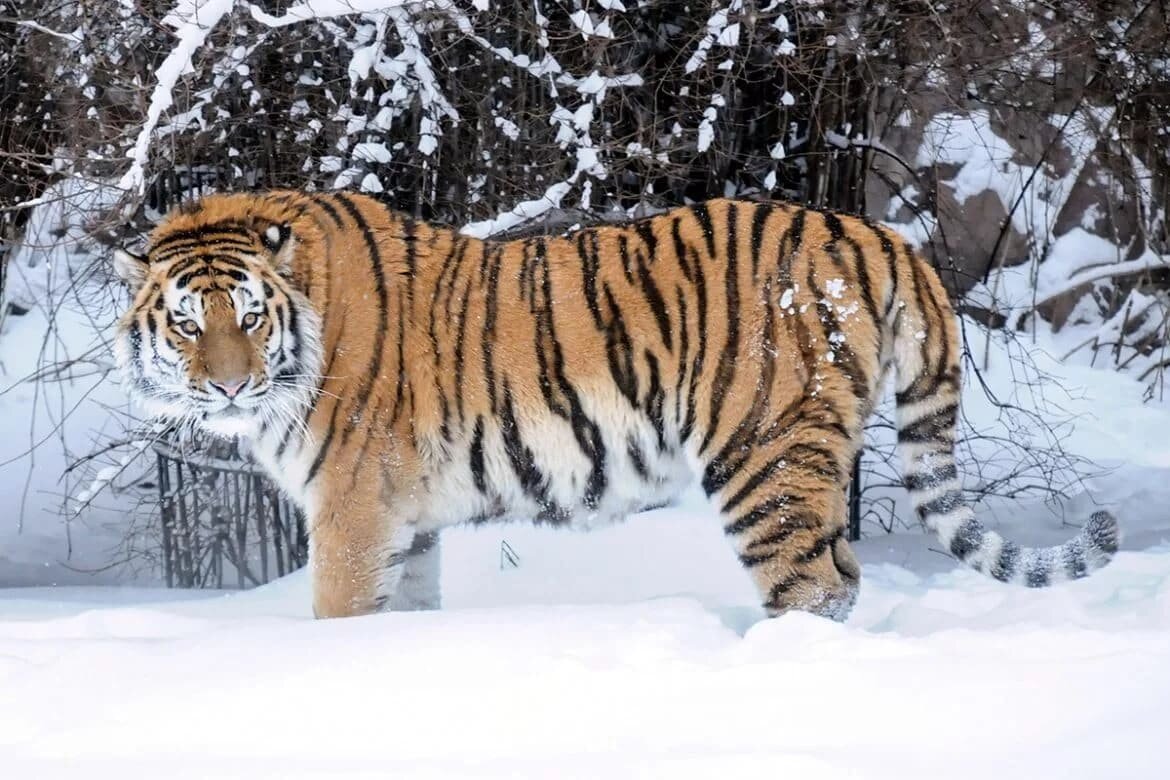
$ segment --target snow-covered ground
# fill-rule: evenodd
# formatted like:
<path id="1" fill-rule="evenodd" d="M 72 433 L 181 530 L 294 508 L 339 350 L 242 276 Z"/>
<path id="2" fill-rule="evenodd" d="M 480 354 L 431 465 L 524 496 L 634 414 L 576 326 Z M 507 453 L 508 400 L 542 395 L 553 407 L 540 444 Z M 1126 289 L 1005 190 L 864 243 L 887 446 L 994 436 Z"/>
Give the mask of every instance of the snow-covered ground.
<path id="1" fill-rule="evenodd" d="M 702 513 L 662 509 L 618 530 L 567 539 L 536 531 L 507 534 L 522 556 L 520 568 L 501 571 L 487 563 L 502 531 L 452 533 L 444 578 L 445 610 L 322 622 L 309 619 L 307 580 L 301 573 L 255 591 L 232 594 L 97 588 L 18 589 L 0 592 L 0 759 L 6 777 L 171 778 L 437 777 L 628 778 L 1150 778 L 1164 776 L 1170 693 L 1170 547 L 1121 553 L 1113 565 L 1089 580 L 1042 592 L 1002 586 L 966 570 L 924 575 L 890 563 L 867 563 L 861 601 L 846 626 L 802 614 L 764 621 L 741 574 Z M 882 560 L 881 545 L 866 544 L 862 557 Z"/>

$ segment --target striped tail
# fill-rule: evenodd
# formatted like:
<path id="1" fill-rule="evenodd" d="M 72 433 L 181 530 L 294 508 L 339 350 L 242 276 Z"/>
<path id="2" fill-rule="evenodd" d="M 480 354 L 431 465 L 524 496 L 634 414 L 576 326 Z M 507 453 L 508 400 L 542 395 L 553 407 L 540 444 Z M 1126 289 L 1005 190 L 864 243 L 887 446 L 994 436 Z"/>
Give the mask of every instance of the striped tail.
<path id="1" fill-rule="evenodd" d="M 904 481 L 922 524 L 937 535 L 944 546 L 963 563 L 1000 581 L 1041 588 L 1061 581 L 1083 578 L 1108 563 L 1118 549 L 1120 533 L 1116 519 L 1105 511 L 1094 513 L 1077 536 L 1061 545 L 1045 548 L 1025 548 L 983 527 L 963 497 L 954 455 L 960 387 L 959 354 L 955 321 L 940 285 L 931 273 L 924 296 L 913 303 L 907 301 L 894 326 L 894 362 L 897 369 L 896 418 Z M 930 303 L 937 318 L 915 310 L 917 304 L 925 310 Z"/>

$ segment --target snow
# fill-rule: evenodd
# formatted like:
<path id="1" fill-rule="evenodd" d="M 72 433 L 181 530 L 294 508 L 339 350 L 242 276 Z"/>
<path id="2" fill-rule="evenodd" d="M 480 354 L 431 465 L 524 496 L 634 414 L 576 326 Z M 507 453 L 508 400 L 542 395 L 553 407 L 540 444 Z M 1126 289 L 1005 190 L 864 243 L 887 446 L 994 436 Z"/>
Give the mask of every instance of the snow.
<path id="1" fill-rule="evenodd" d="M 8 275 L 0 312 L 13 303 L 28 311 L 20 317 L 8 312 L 0 318 L 0 502 L 0 586 L 113 582 L 128 575 L 109 568 L 132 525 L 133 504 L 113 502 L 104 487 L 125 482 L 141 465 L 127 471 L 123 449 L 115 449 L 92 461 L 93 469 L 66 470 L 80 457 L 123 434 L 128 407 L 125 393 L 106 376 L 112 367 L 107 336 L 119 295 L 93 267 L 92 245 L 86 236 L 88 222 L 114 205 L 122 193 L 113 187 L 72 177 L 50 187 L 31 214 L 23 243 L 6 259 Z M 86 509 L 79 517 L 64 508 L 68 497 L 75 497 L 72 509 Z"/>
<path id="2" fill-rule="evenodd" d="M 764 621 L 729 552 L 718 555 L 718 530 L 702 516 L 666 509 L 640 517 L 634 537 L 618 531 L 566 538 L 536 529 L 507 529 L 521 556 L 520 568 L 501 571 L 491 563 L 498 530 L 453 534 L 457 555 L 445 557 L 445 610 L 315 623 L 307 614 L 307 578 L 301 573 L 248 593 L 223 595 L 111 589 L 33 589 L 0 591 L 0 748 L 10 777 L 346 777 L 801 777 L 820 778 L 1153 777 L 1161 774 L 1170 682 L 1170 547 L 1124 553 L 1097 577 L 1047 592 L 1012 588 L 963 570 L 923 576 L 891 563 L 867 563 L 861 601 L 845 626 L 800 614 Z"/>
<path id="3" fill-rule="evenodd" d="M 268 27 L 276 28 L 295 24 L 314 19 L 322 20 L 362 13 L 372 13 L 397 8 L 409 4 L 412 0 L 313 0 L 291 5 L 279 16 L 273 16 L 255 4 L 249 3 L 248 7 L 251 15 L 254 20 Z"/>
<path id="4" fill-rule="evenodd" d="M 174 28 L 177 42 L 156 71 L 156 83 L 148 103 L 146 120 L 140 129 L 133 147 L 126 155 L 131 158 L 131 166 L 117 184 L 120 189 L 141 192 L 144 186 L 144 171 L 153 134 L 163 113 L 173 105 L 173 91 L 180 77 L 191 71 L 192 58 L 211 32 L 235 4 L 234 0 L 182 0 L 163 18 L 163 23 Z"/>

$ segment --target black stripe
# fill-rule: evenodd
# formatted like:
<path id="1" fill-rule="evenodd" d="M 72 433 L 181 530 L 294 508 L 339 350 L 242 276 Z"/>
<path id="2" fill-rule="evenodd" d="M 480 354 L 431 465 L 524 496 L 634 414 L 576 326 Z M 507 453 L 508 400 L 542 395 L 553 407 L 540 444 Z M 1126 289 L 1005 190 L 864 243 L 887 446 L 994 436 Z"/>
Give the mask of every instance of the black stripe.
<path id="1" fill-rule="evenodd" d="M 203 258 L 214 270 L 218 271 L 225 266 L 238 271 L 248 271 L 249 267 L 246 259 L 228 253 L 215 251 L 202 253 Z M 213 249 L 218 250 L 218 246 Z"/>
<path id="2" fill-rule="evenodd" d="M 934 487 L 942 483 L 957 479 L 958 475 L 956 466 L 951 464 L 946 466 L 938 467 L 922 473 L 910 474 L 905 475 L 903 480 L 907 490 L 913 492 L 926 490 Z"/>
<path id="3" fill-rule="evenodd" d="M 337 415 L 340 408 L 340 399 L 334 405 L 326 435 L 310 467 L 303 484 L 307 487 L 312 481 L 322 465 L 332 443 L 337 426 Z"/>
<path id="4" fill-rule="evenodd" d="M 1085 547 L 1075 540 L 1065 546 L 1062 554 L 1065 571 L 1069 579 L 1079 579 L 1088 575 L 1088 568 Z"/>
<path id="5" fill-rule="evenodd" d="M 673 217 L 671 225 L 671 235 L 676 259 L 686 279 L 691 282 L 694 282 L 693 272 L 688 263 L 688 245 L 682 237 L 680 229 L 680 225 L 681 221 L 679 217 Z"/>
<path id="6" fill-rule="evenodd" d="M 417 226 L 414 220 L 407 216 L 396 214 L 387 208 L 388 217 L 392 225 L 396 221 L 400 221 L 402 226 L 404 247 L 404 253 L 407 272 L 407 300 L 413 311 L 414 286 L 417 267 L 417 248 L 416 244 L 417 238 L 416 232 Z"/>
<path id="7" fill-rule="evenodd" d="M 828 211 L 820 212 L 830 235 L 830 242 L 836 242 L 843 238 L 845 234 L 843 224 L 836 214 Z"/>
<path id="8" fill-rule="evenodd" d="M 927 443 L 938 442 L 950 445 L 949 439 L 943 437 L 944 433 L 950 432 L 954 427 L 958 406 L 953 402 L 903 427 L 898 430 L 898 443 Z"/>
<path id="9" fill-rule="evenodd" d="M 622 263 L 622 267 L 627 283 L 633 285 L 634 281 L 631 265 L 631 257 L 629 249 L 627 236 L 624 234 L 617 234 L 619 256 Z"/>
<path id="10" fill-rule="evenodd" d="M 1005 582 L 1009 582 L 1013 579 L 1018 568 L 1021 552 L 1020 546 L 1013 542 L 1004 540 L 997 560 L 989 573 L 994 579 Z"/>
<path id="11" fill-rule="evenodd" d="M 465 419 L 463 386 L 464 378 L 464 351 L 470 302 L 471 282 L 469 281 L 465 287 L 459 312 L 454 354 L 455 394 L 457 411 L 461 425 Z"/>
<path id="12" fill-rule="evenodd" d="M 131 361 L 134 367 L 136 376 L 142 378 L 145 373 L 145 367 L 142 355 L 142 327 L 138 319 L 133 319 L 128 327 L 127 336 L 130 345 Z"/>
<path id="13" fill-rule="evenodd" d="M 312 199 L 312 203 L 323 209 L 337 227 L 343 227 L 343 220 L 340 214 L 337 210 L 325 195 L 318 195 Z"/>
<path id="14" fill-rule="evenodd" d="M 428 333 L 431 343 L 433 364 L 436 368 L 440 367 L 442 354 L 440 348 L 437 327 L 442 309 L 440 302 L 444 293 L 448 294 L 445 323 L 450 323 L 451 317 L 449 296 L 452 289 L 450 285 L 443 285 L 447 275 L 452 272 L 455 260 L 465 246 L 464 242 L 452 242 L 451 247 L 441 262 L 438 276 L 435 281 L 428 313 Z M 436 388 L 441 387 L 440 381 L 436 375 Z"/>
<path id="15" fill-rule="evenodd" d="M 723 488 L 732 475 L 751 457 L 753 447 L 758 440 L 761 423 L 770 406 L 770 395 L 775 379 L 777 365 L 774 335 L 775 312 L 772 306 L 764 306 L 764 316 L 762 353 L 763 363 L 753 403 L 719 451 L 708 464 L 704 474 L 703 486 L 709 495 Z M 764 297 L 770 296 L 770 280 L 764 284 Z"/>
<path id="16" fill-rule="evenodd" d="M 551 410 L 569 421 L 576 441 L 583 454 L 590 460 L 591 468 L 582 499 L 586 507 L 595 508 L 606 490 L 607 480 L 605 471 L 606 451 L 600 426 L 586 415 L 577 390 L 567 377 L 565 355 L 556 336 L 553 310 L 555 298 L 548 263 L 541 264 L 543 302 L 537 328 L 537 352 L 539 361 L 542 391 Z M 553 397 L 553 388 L 547 372 L 550 367 L 564 405 Z M 551 352 L 551 366 L 549 366 L 546 352 Z"/>
<path id="17" fill-rule="evenodd" d="M 781 544 L 787 541 L 797 532 L 814 528 L 820 519 L 813 514 L 810 521 L 797 517 L 788 517 L 785 522 L 779 524 L 768 533 L 753 540 L 745 549 L 749 551 L 762 547 Z M 818 539 L 812 550 L 808 551 L 797 559 L 800 563 L 809 563 L 825 551 L 820 545 L 824 539 Z M 829 536 L 830 544 L 839 534 L 834 533 Z"/>
<path id="18" fill-rule="evenodd" d="M 728 203 L 727 208 L 725 231 L 727 235 L 725 281 L 727 336 L 716 371 L 712 392 L 708 425 L 698 452 L 703 453 L 709 445 L 718 428 L 720 415 L 728 392 L 735 378 L 739 336 L 740 305 L 738 281 L 738 259 L 737 208 L 735 203 Z"/>
<path id="19" fill-rule="evenodd" d="M 881 326 L 882 319 L 878 312 L 878 304 L 875 298 L 869 273 L 868 260 L 860 244 L 851 236 L 844 236 L 845 243 L 852 251 L 857 281 L 863 302 L 869 314 L 879 340 L 879 350 L 882 331 Z"/>
<path id="20" fill-rule="evenodd" d="M 785 453 L 788 460 L 788 468 L 794 471 L 803 471 L 811 476 L 828 479 L 834 483 L 839 482 L 844 475 L 835 455 L 830 449 L 816 444 L 806 443 L 798 443 L 788 448 Z"/>
<path id="21" fill-rule="evenodd" d="M 949 514 L 964 505 L 961 491 L 952 489 L 929 501 L 924 503 L 918 507 L 918 513 L 925 519 L 933 516 Z"/>
<path id="22" fill-rule="evenodd" d="M 664 409 L 665 401 L 665 391 L 662 384 L 658 359 L 648 348 L 644 353 L 649 375 L 649 384 L 646 396 L 643 402 L 643 408 L 655 431 L 659 453 L 666 449 Z"/>
<path id="23" fill-rule="evenodd" d="M 620 307 L 608 283 L 603 283 L 603 291 L 610 316 L 606 324 L 606 348 L 608 365 L 613 379 L 619 390 L 632 406 L 638 406 L 638 391 L 637 378 L 633 364 L 632 342 L 627 331 Z"/>
<path id="24" fill-rule="evenodd" d="M 902 404 L 902 397 L 915 400 L 930 396 L 938 385 L 939 376 L 929 359 L 929 331 L 927 337 L 920 340 L 918 344 L 922 367 L 919 375 L 913 378 L 911 385 L 906 391 L 896 394 L 897 403 Z M 911 278 L 911 283 L 914 293 L 917 311 L 923 320 L 922 327 L 928 328 L 926 304 L 923 294 L 925 284 L 918 272 L 918 265 L 914 260 L 908 245 L 902 244 Z M 912 334 L 900 333 L 902 339 L 912 338 Z M 905 322 L 901 321 L 901 327 L 905 330 Z M 925 381 L 926 387 L 920 386 Z"/>
<path id="25" fill-rule="evenodd" d="M 963 522 L 956 531 L 950 543 L 950 551 L 958 560 L 965 561 L 984 544 L 984 530 L 981 525 L 973 516 Z"/>
<path id="26" fill-rule="evenodd" d="M 673 350 L 673 344 L 671 328 L 664 299 L 661 293 L 650 274 L 646 261 L 639 250 L 636 255 L 640 283 L 658 327 L 663 342 L 668 350 Z"/>
<path id="27" fill-rule="evenodd" d="M 681 428 L 682 422 L 682 413 L 681 408 L 684 382 L 686 378 L 686 371 L 689 355 L 689 336 L 686 298 L 680 286 L 676 286 L 676 293 L 678 305 L 680 328 L 679 353 L 676 374 L 676 381 L 674 395 L 674 404 L 675 408 L 674 417 L 675 425 Z"/>
<path id="28" fill-rule="evenodd" d="M 813 562 L 827 551 L 832 546 L 835 541 L 843 535 L 843 528 L 839 528 L 828 532 L 818 537 L 808 549 L 796 558 L 796 562 L 802 564 L 807 564 Z"/>
<path id="29" fill-rule="evenodd" d="M 361 380 L 360 386 L 354 395 L 355 407 L 347 416 L 341 444 L 346 444 L 351 433 L 362 421 L 374 383 L 380 379 L 385 341 L 389 324 L 388 299 L 385 275 L 380 250 L 369 224 L 347 193 L 338 193 L 334 196 L 358 228 L 367 249 L 375 288 L 377 308 L 377 325 L 374 335 L 374 345 L 368 370 Z"/>
<path id="30" fill-rule="evenodd" d="M 812 577 L 809 573 L 802 571 L 795 571 L 775 584 L 770 588 L 769 595 L 763 606 L 768 609 L 782 609 L 783 606 L 779 600 L 782 594 L 794 587 L 801 582 L 810 580 Z"/>
<path id="31" fill-rule="evenodd" d="M 766 462 L 749 477 L 736 493 L 724 502 L 722 510 L 725 514 L 729 513 L 777 471 L 781 466 L 787 462 L 786 454 L 780 454 Z"/>
<path id="32" fill-rule="evenodd" d="M 784 289 L 791 287 L 792 275 L 792 267 L 797 255 L 801 248 L 806 219 L 806 210 L 800 208 L 792 218 L 791 223 L 780 240 L 778 259 L 778 279 Z"/>
<path id="33" fill-rule="evenodd" d="M 487 494 L 484 448 L 484 421 L 482 415 L 477 415 L 469 455 L 470 468 L 476 488 L 482 494 Z"/>
<path id="34" fill-rule="evenodd" d="M 724 526 L 724 534 L 729 535 L 738 535 L 754 527 L 760 522 L 772 515 L 778 510 L 788 507 L 792 503 L 790 495 L 784 494 L 778 494 L 770 497 L 754 505 L 746 512 Z"/>
<path id="35" fill-rule="evenodd" d="M 491 253 L 491 257 L 487 262 L 486 276 L 485 280 L 487 287 L 485 302 L 485 313 L 481 337 L 481 341 L 484 378 L 489 398 L 490 408 L 493 414 L 499 413 L 494 368 L 494 357 L 493 348 L 497 315 L 498 299 L 498 280 L 502 249 L 496 245 Z"/>
<path id="36" fill-rule="evenodd" d="M 1025 572 L 1025 583 L 1028 587 L 1037 588 L 1046 587 L 1051 584 L 1050 579 L 1051 572 L 1046 561 L 1040 558 L 1033 559 Z"/>
<path id="37" fill-rule="evenodd" d="M 444 309 L 447 322 L 451 322 L 453 314 L 452 307 L 454 301 L 456 284 L 462 280 L 462 267 L 467 254 L 467 248 L 470 242 L 466 237 L 460 237 L 457 242 L 456 254 L 453 268 L 447 276 L 446 293 L 444 297 Z"/>
<path id="38" fill-rule="evenodd" d="M 656 257 L 657 247 L 658 240 L 654 232 L 654 224 L 653 219 L 643 219 L 634 223 L 633 227 L 636 232 L 645 245 L 646 249 L 647 257 L 652 260 Z"/>
<path id="39" fill-rule="evenodd" d="M 738 553 L 737 558 L 744 567 L 749 569 L 754 568 L 775 559 L 780 553 L 780 549 L 772 549 L 765 552 L 756 554 L 744 553 Z"/>
<path id="40" fill-rule="evenodd" d="M 189 288 L 192 282 L 201 277 L 210 276 L 211 269 L 205 264 L 203 267 L 190 271 L 181 275 L 174 279 L 174 284 L 177 289 L 185 291 Z"/>
<path id="41" fill-rule="evenodd" d="M 692 364 L 688 390 L 686 416 L 681 433 L 681 441 L 685 443 L 694 431 L 697 415 L 696 407 L 699 383 L 701 379 L 706 352 L 707 340 L 707 301 L 706 278 L 701 261 L 695 255 L 694 278 L 696 301 L 697 329 L 698 343 Z"/>
<path id="42" fill-rule="evenodd" d="M 761 254 L 763 233 L 768 220 L 773 213 L 774 207 L 769 204 L 756 203 L 754 207 L 750 239 L 751 259 L 752 277 L 753 281 L 757 279 Z"/>
<path id="43" fill-rule="evenodd" d="M 161 251 L 180 241 L 203 244 L 210 243 L 209 236 L 220 236 L 225 241 L 237 241 L 245 245 L 252 250 L 255 246 L 253 242 L 255 234 L 241 223 L 233 221 L 205 224 L 192 229 L 168 231 L 151 245 L 150 250 L 151 256 L 157 251 Z"/>
<path id="44" fill-rule="evenodd" d="M 636 474 L 644 481 L 648 478 L 648 474 L 645 455 L 642 450 L 640 445 L 631 434 L 627 438 L 627 453 L 629 457 Z"/>
<path id="45" fill-rule="evenodd" d="M 887 272 L 890 278 L 890 291 L 884 307 L 883 318 L 888 321 L 892 310 L 897 298 L 897 255 L 892 240 L 886 231 L 866 220 L 865 224 L 877 237 L 884 256 L 887 261 Z"/>
<path id="46" fill-rule="evenodd" d="M 291 436 L 294 426 L 292 423 L 285 425 L 285 429 L 280 442 L 276 451 L 276 460 L 279 461 L 283 456 L 291 440 Z"/>
<path id="47" fill-rule="evenodd" d="M 715 237 L 710 212 L 707 203 L 697 203 L 692 208 L 692 212 L 698 222 L 706 243 L 708 257 L 714 258 L 715 254 Z"/>
<path id="48" fill-rule="evenodd" d="M 214 268 L 213 266 L 212 272 L 217 275 L 226 276 L 232 279 L 238 283 L 242 283 L 249 280 L 249 274 L 230 268 Z"/>
<path id="49" fill-rule="evenodd" d="M 192 250 L 203 250 L 200 254 L 206 254 L 208 250 L 224 252 L 234 251 L 251 254 L 256 252 L 255 244 L 249 240 L 219 238 L 214 241 L 185 239 L 181 241 L 167 242 L 164 248 L 151 248 L 149 255 L 151 263 L 161 263 L 183 254 Z"/>
<path id="50" fill-rule="evenodd" d="M 599 262 L 596 233 L 592 231 L 583 231 L 577 234 L 576 246 L 582 271 L 586 302 L 593 317 L 595 324 L 600 330 L 603 326 L 598 300 L 597 281 L 597 275 L 599 268 Z M 592 244 L 587 248 L 587 243 Z"/>
<path id="51" fill-rule="evenodd" d="M 844 333 L 834 309 L 834 305 L 830 302 L 824 305 L 819 320 L 823 328 L 823 338 L 834 356 L 834 362 L 850 382 L 853 395 L 859 401 L 868 401 L 871 393 L 867 374 L 862 368 L 852 346 L 847 339 L 835 345 L 830 338 L 833 333 Z M 829 300 L 817 284 L 814 265 L 810 263 L 807 281 L 808 286 L 816 301 Z"/>
<path id="52" fill-rule="evenodd" d="M 406 367 L 404 351 L 405 340 L 405 325 L 407 305 L 403 300 L 406 294 L 400 287 L 398 293 L 397 332 L 397 353 L 398 369 L 396 379 L 395 405 L 392 414 L 391 421 L 396 423 L 404 409 L 403 396 L 406 385 Z M 374 429 L 370 427 L 367 432 L 367 438 L 372 435 Z"/>
<path id="53" fill-rule="evenodd" d="M 727 441 L 719 453 L 709 461 L 704 471 L 701 483 L 704 492 L 709 496 L 723 489 L 730 480 L 751 457 L 751 450 L 743 442 L 740 436 L 732 435 Z"/>
<path id="54" fill-rule="evenodd" d="M 519 482 L 524 493 L 544 508 L 550 505 L 547 489 L 547 479 L 537 465 L 532 450 L 524 443 L 516 417 L 510 384 L 505 380 L 500 417 L 500 427 L 504 445 L 504 449 L 510 465 Z"/>

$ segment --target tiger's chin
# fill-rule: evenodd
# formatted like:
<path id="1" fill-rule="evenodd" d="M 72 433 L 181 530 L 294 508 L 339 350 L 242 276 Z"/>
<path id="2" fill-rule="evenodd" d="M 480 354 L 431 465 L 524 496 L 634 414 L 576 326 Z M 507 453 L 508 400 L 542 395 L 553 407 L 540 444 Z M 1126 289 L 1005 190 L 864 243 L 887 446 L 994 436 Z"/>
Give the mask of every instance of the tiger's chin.
<path id="1" fill-rule="evenodd" d="M 229 407 L 223 410 L 202 413 L 196 420 L 198 426 L 210 434 L 223 438 L 250 437 L 257 432 L 259 424 L 259 418 L 254 412 L 236 407 Z"/>

